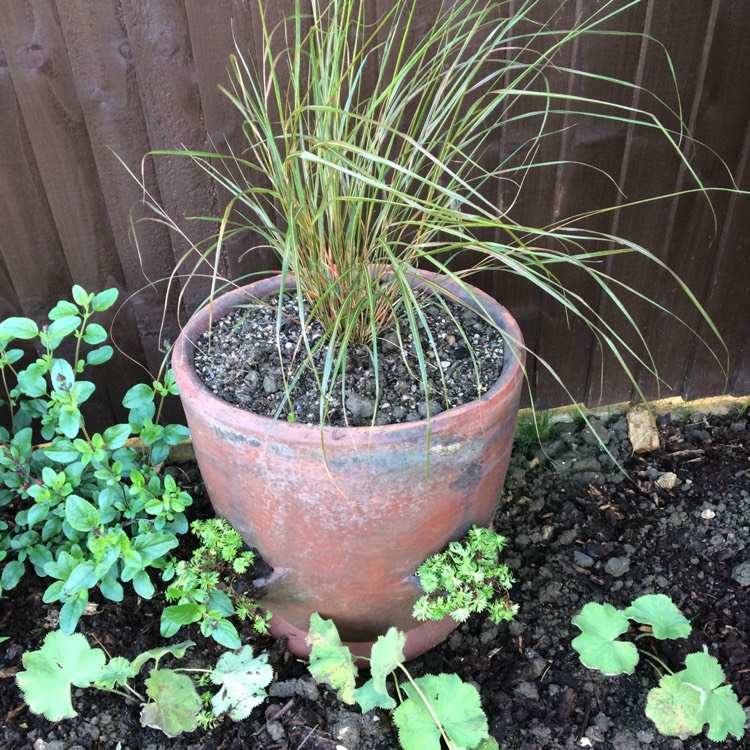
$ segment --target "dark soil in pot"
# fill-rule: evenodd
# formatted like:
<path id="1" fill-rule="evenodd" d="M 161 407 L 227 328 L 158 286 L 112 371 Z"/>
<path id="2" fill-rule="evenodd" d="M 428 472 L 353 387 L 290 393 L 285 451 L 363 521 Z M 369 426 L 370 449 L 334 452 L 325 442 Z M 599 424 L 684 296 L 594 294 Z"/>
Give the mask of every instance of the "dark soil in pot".
<path id="1" fill-rule="evenodd" d="M 406 322 L 388 324 L 377 341 L 378 384 L 376 389 L 375 363 L 371 350 L 364 346 L 350 346 L 342 390 L 342 376 L 325 389 L 331 393 L 325 423 L 334 426 L 384 425 L 420 420 L 443 411 L 475 399 L 487 391 L 501 375 L 503 364 L 503 340 L 497 329 L 466 308 L 445 299 L 444 306 L 437 302 L 425 303 L 422 308 L 427 327 L 421 326 L 420 344 L 426 363 L 429 398 L 426 402 L 415 343 Z M 246 309 L 239 309 L 214 323 L 210 335 L 204 334 L 197 343 L 195 370 L 208 388 L 230 403 L 257 414 L 275 416 L 281 403 L 280 418 L 290 418 L 289 404 L 284 401 L 284 390 L 305 360 L 305 347 L 295 298 L 287 297 L 284 302 L 280 333 L 276 336 L 278 296 Z M 320 386 L 309 367 L 302 367 L 302 373 L 293 390 L 293 418 L 299 422 L 319 424 Z M 307 345 L 314 349 L 322 334 L 320 325 L 312 322 L 307 331 Z M 320 348 L 313 358 L 320 377 L 325 369 L 325 350 Z"/>
<path id="2" fill-rule="evenodd" d="M 646 691 L 657 683 L 654 673 L 642 664 L 631 677 L 604 678 L 581 667 L 569 644 L 577 632 L 569 621 L 586 601 L 609 601 L 621 607 L 640 594 L 659 591 L 670 595 L 694 625 L 692 638 L 660 652 L 673 667 L 704 643 L 722 663 L 728 679 L 747 708 L 750 695 L 750 434 L 747 416 L 661 419 L 662 451 L 631 457 L 624 416 L 617 413 L 593 422 L 593 428 L 628 469 L 631 479 L 622 478 L 589 430 L 570 423 L 555 424 L 544 449 L 513 456 L 505 497 L 494 523 L 510 540 L 506 558 L 520 580 L 511 594 L 521 608 L 516 621 L 499 627 L 478 616 L 459 628 L 449 640 L 412 663 L 415 673 L 453 671 L 478 686 L 493 734 L 507 750 L 597 748 L 602 750 L 689 749 L 719 747 L 701 737 L 683 741 L 661 737 L 643 713 Z M 55 622 L 56 607 L 41 603 L 44 582 L 29 577 L 0 604 L 0 633 L 11 638 L 4 643 L 0 685 L 0 747 L 4 750 L 112 750 L 120 743 L 123 750 L 263 748 L 270 750 L 394 750 L 399 747 L 387 712 L 377 710 L 366 716 L 336 700 L 327 688 L 314 686 L 304 665 L 268 639 L 256 636 L 245 626 L 242 637 L 269 651 L 276 675 L 271 698 L 242 723 L 225 722 L 210 730 L 170 739 L 138 724 L 139 706 L 100 692 L 73 690 L 79 718 L 52 724 L 26 710 L 13 679 L 24 650 L 37 648 Z M 82 619 L 81 630 L 114 653 L 133 657 L 137 652 L 164 644 L 158 633 L 161 599 L 145 601 L 131 595 L 121 604 L 100 601 L 96 613 Z M 191 658 L 204 664 L 216 660 L 218 649 L 194 630 L 186 630 L 173 640 L 195 639 Z M 194 470 L 187 482 L 200 496 L 200 479 Z M 207 501 L 198 499 L 194 512 L 210 514 Z M 747 738 L 720 747 L 747 748 Z"/>

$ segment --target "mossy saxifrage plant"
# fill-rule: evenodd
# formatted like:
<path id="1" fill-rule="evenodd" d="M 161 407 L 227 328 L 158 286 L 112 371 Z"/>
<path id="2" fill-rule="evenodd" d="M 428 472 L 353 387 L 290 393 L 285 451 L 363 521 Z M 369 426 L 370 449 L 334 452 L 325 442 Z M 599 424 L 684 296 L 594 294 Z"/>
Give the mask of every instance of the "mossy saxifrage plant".
<path id="1" fill-rule="evenodd" d="M 662 734 L 683 739 L 701 733 L 707 724 L 707 737 L 714 742 L 725 741 L 730 734 L 739 739 L 745 734 L 746 715 L 730 685 L 725 684 L 725 675 L 717 659 L 709 654 L 707 648 L 686 656 L 684 669 L 674 672 L 653 652 L 635 647 L 635 643 L 618 639 L 630 629 L 630 620 L 641 625 L 642 632 L 632 638 L 635 642 L 646 636 L 659 640 L 687 638 L 691 632 L 691 626 L 669 597 L 662 594 L 650 594 L 638 598 L 622 612 L 609 604 L 587 603 L 572 622 L 582 633 L 571 642 L 583 665 L 607 675 L 632 674 L 639 660 L 639 654 L 647 658 L 661 676 L 658 686 L 648 692 L 645 712 Z"/>

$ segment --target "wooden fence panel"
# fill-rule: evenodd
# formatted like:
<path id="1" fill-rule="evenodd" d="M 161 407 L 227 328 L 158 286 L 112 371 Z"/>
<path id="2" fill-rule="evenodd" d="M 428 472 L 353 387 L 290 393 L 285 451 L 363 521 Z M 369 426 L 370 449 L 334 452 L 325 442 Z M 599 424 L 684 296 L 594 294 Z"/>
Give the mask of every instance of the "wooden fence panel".
<path id="1" fill-rule="evenodd" d="M 27 314 L 38 319 L 76 282 L 94 290 L 113 285 L 134 298 L 116 319 L 115 336 L 127 354 L 153 370 L 161 359 L 163 343 L 178 331 L 174 298 L 162 332 L 164 284 L 149 292 L 137 292 L 148 281 L 167 277 L 191 245 L 212 235 L 218 224 L 188 222 L 186 216 L 218 216 L 228 200 L 190 160 L 171 156 L 145 160 L 143 176 L 149 192 L 177 222 L 177 232 L 144 218 L 151 215 L 140 204 L 141 190 L 113 153 L 140 175 L 142 155 L 158 149 L 243 149 L 239 117 L 217 87 L 227 83 L 228 58 L 235 44 L 256 60 L 262 40 L 255 0 L 166 0 L 157 4 L 141 0 L 0 0 L 0 227 L 0 314 Z M 745 0 L 644 0 L 612 22 L 619 30 L 648 33 L 662 40 L 673 60 L 686 120 L 696 136 L 722 157 L 738 184 L 750 189 L 750 46 L 750 7 Z M 704 197 L 693 195 L 592 218 L 586 226 L 621 234 L 647 246 L 684 277 L 719 326 L 730 352 L 729 391 L 739 394 L 750 392 L 750 197 L 715 194 L 714 203 L 719 226 L 716 236 Z M 625 195 L 600 173 L 572 164 L 532 172 L 524 188 L 529 199 L 513 207 L 519 218 L 541 226 L 586 208 L 610 205 L 690 188 L 690 176 L 673 150 L 642 129 L 602 122 L 578 122 L 571 110 L 557 115 L 561 136 L 543 143 L 538 159 L 589 162 L 610 174 Z M 600 405 L 633 397 L 632 387 L 584 326 L 572 323 L 532 287 L 504 274 L 482 274 L 480 282 L 515 313 L 528 341 L 559 373 L 575 398 Z M 636 36 L 581 40 L 571 48 L 569 62 L 593 73 L 635 81 L 636 88 L 609 91 L 605 79 L 570 79 L 552 71 L 554 82 L 574 94 L 598 96 L 606 91 L 616 101 L 648 111 L 662 109 L 640 86 L 676 106 L 674 82 L 659 46 Z M 661 394 L 709 395 L 723 390 L 723 374 L 688 331 L 636 299 L 637 326 L 651 342 L 666 384 Z M 709 334 L 669 276 L 634 258 L 619 256 L 606 266 L 618 279 L 643 291 Z M 221 272 L 233 275 L 267 270 L 275 263 L 267 250 L 255 250 L 239 262 L 241 252 L 259 242 L 249 235 L 230 244 Z M 119 361 L 103 385 L 102 420 L 115 414 L 124 388 L 139 378 L 139 368 Z M 539 11 L 558 12 L 553 24 L 561 29 L 601 6 L 592 0 L 543 0 Z M 710 187 L 728 186 L 729 178 L 709 149 L 687 149 L 690 164 Z M 564 281 L 596 310 L 617 320 L 616 309 L 590 281 L 566 273 Z M 502 129 L 486 158 L 505 158 L 532 133 L 529 121 Z M 540 407 L 566 400 L 553 378 L 532 364 L 530 373 Z M 418 5 L 417 30 L 425 28 L 438 6 L 438 0 Z M 190 312 L 200 302 L 206 285 L 189 287 L 182 313 Z M 269 2 L 273 26 L 294 4 L 293 0 Z M 374 19 L 396 0 L 368 0 L 368 18 Z M 491 198 L 506 209 L 514 194 L 507 183 Z M 620 318 L 618 328 L 627 343 L 638 345 L 638 333 L 626 331 Z M 657 395 L 641 367 L 636 369 L 649 397 Z M 133 212 L 140 257 L 130 233 Z"/>
<path id="2" fill-rule="evenodd" d="M 163 303 L 165 284 L 144 288 L 148 280 L 155 282 L 168 277 L 174 266 L 169 235 L 164 227 L 149 220 L 141 204 L 142 190 L 119 160 L 140 175 L 140 161 L 150 148 L 140 101 L 130 47 L 120 5 L 114 0 L 99 0 L 94 6 L 57 1 L 58 13 L 75 79 L 78 94 L 98 173 L 106 177 L 100 181 L 117 255 L 125 280 L 123 292 L 130 297 L 123 312 L 129 323 L 134 319 L 149 370 L 156 374 L 162 361 L 159 318 L 153 314 Z M 131 219 L 137 223 L 138 242 L 149 250 L 140 257 L 131 240 Z M 154 173 L 152 160 L 148 158 L 143 165 L 145 179 L 153 185 Z M 175 309 L 168 310 L 173 319 Z M 136 212 L 131 217 L 129 206 Z"/>

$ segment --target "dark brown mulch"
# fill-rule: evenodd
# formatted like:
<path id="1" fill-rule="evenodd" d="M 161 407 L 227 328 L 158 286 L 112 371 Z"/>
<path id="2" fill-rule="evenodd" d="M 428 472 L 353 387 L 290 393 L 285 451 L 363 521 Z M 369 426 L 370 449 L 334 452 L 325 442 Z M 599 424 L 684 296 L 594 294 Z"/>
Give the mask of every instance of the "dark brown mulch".
<path id="1" fill-rule="evenodd" d="M 586 601 L 607 601 L 622 607 L 642 593 L 662 592 L 671 596 L 694 625 L 690 640 L 659 648 L 660 657 L 676 668 L 687 653 L 705 644 L 721 661 L 729 681 L 745 705 L 750 701 L 750 596 L 743 565 L 750 564 L 750 433 L 747 417 L 688 415 L 662 420 L 662 450 L 631 457 L 622 414 L 613 414 L 592 424 L 615 457 L 626 462 L 630 478 L 623 478 L 585 426 L 556 424 L 544 450 L 514 456 L 496 527 L 511 539 L 506 555 L 519 580 L 512 594 L 522 608 L 516 621 L 498 628 L 480 617 L 460 627 L 449 640 L 413 663 L 415 673 L 453 671 L 478 685 L 493 735 L 509 750 L 594 747 L 609 750 L 716 747 L 704 737 L 682 741 L 660 737 L 643 713 L 646 692 L 658 679 L 644 664 L 630 677 L 604 678 L 581 667 L 569 645 L 577 631 L 569 621 Z M 10 637 L 0 648 L 0 747 L 9 750 L 103 750 L 120 746 L 125 750 L 265 748 L 272 750 L 383 750 L 399 747 L 387 711 L 374 711 L 364 717 L 309 680 L 305 666 L 267 638 L 257 638 L 246 627 L 241 634 L 269 653 L 276 675 L 275 694 L 243 723 L 222 722 L 213 729 L 171 739 L 138 723 L 139 706 L 97 691 L 73 691 L 79 718 L 53 724 L 28 712 L 13 679 L 24 650 L 37 648 L 54 623 L 56 608 L 40 601 L 46 583 L 29 576 L 0 602 L 0 633 Z M 160 596 L 146 602 L 130 594 L 123 603 L 100 602 L 96 613 L 82 620 L 81 631 L 112 653 L 128 656 L 165 643 L 159 635 Z M 173 640 L 195 639 L 190 658 L 205 665 L 215 661 L 221 650 L 194 630 L 183 631 Z M 676 474 L 676 486 L 664 489 L 668 472 Z M 200 496 L 200 478 L 193 473 L 189 482 Z M 725 748 L 747 747 L 746 741 L 727 741 Z M 205 514 L 209 509 L 199 500 L 195 511 Z"/>

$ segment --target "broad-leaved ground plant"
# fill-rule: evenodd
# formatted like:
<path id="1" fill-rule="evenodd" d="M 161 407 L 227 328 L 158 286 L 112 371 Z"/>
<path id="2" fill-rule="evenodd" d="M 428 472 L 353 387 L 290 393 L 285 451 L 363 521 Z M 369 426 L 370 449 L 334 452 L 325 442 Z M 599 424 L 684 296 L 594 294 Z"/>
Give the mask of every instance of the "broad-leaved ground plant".
<path id="1" fill-rule="evenodd" d="M 131 584 L 138 595 L 149 599 L 155 592 L 149 571 L 164 569 L 168 553 L 178 546 L 178 536 L 189 530 L 184 510 L 192 501 L 171 476 L 160 476 L 153 468 L 165 460 L 171 447 L 189 436 L 185 426 L 158 424 L 164 399 L 178 392 L 169 370 L 150 384 L 138 384 L 127 391 L 122 403 L 129 410 L 128 421 L 95 433 L 88 430 L 83 409 L 96 387 L 82 376 L 87 367 L 107 362 L 113 355 L 104 327 L 90 319 L 114 305 L 119 293 L 113 288 L 94 295 L 75 284 L 71 299 L 57 302 L 44 325 L 23 317 L 12 317 L 0 322 L 0 407 L 8 408 L 11 430 L 0 427 L 0 560 L 4 562 L 0 579 L 0 594 L 15 587 L 29 567 L 39 576 L 55 579 L 44 592 L 45 603 L 61 602 L 60 627 L 65 634 L 72 633 L 89 600 L 89 592 L 97 588 L 106 599 L 121 601 L 124 595 L 123 584 Z M 19 341 L 32 346 L 37 354 L 29 363 Z M 138 450 L 127 442 L 138 436 L 144 448 Z M 74 352 L 70 360 L 60 355 L 65 349 Z M 34 447 L 39 439 L 47 442 Z"/>
<path id="2" fill-rule="evenodd" d="M 266 699 L 266 688 L 274 676 L 265 654 L 255 656 L 249 644 L 236 652 L 227 652 L 220 657 L 213 668 L 161 668 L 159 660 L 169 655 L 180 660 L 194 643 L 189 641 L 144 652 L 131 661 L 119 655 L 109 659 L 102 649 L 92 648 L 81 634 L 66 635 L 59 631 L 48 632 L 41 649 L 23 654 L 24 670 L 18 673 L 17 681 L 31 710 L 54 722 L 77 716 L 71 700 L 71 687 L 96 688 L 139 700 L 142 704 L 141 724 L 159 729 L 171 737 L 181 733 L 212 725 L 218 717 L 226 716 L 237 721 L 247 718 L 252 710 Z M 134 683 L 147 663 L 153 659 L 153 664 L 144 679 L 145 695 L 135 688 Z M 213 685 L 217 692 L 208 689 L 200 696 L 196 687 Z"/>
<path id="3" fill-rule="evenodd" d="M 482 707 L 479 692 L 455 674 L 426 675 L 414 678 L 406 667 L 403 650 L 406 642 L 405 634 L 392 627 L 374 643 L 369 661 L 371 676 L 362 686 L 356 687 L 357 669 L 349 648 L 342 643 L 334 622 L 313 614 L 306 642 L 312 646 L 309 669 L 316 680 L 330 685 L 345 703 L 359 705 L 364 713 L 376 707 L 393 710 L 393 720 L 398 729 L 399 741 L 403 750 L 441 750 L 442 746 L 454 750 L 498 750 L 497 742 L 489 735 L 487 719 Z M 387 680 L 392 676 L 396 699 L 391 694 Z M 399 683 L 399 676 L 405 679 Z"/>
<path id="4" fill-rule="evenodd" d="M 641 596 L 623 611 L 608 604 L 588 603 L 571 622 L 583 632 L 571 642 L 583 664 L 606 675 L 633 674 L 641 654 L 648 659 L 662 675 L 658 686 L 648 692 L 645 712 L 662 734 L 686 739 L 701 732 L 708 725 L 707 737 L 714 742 L 725 741 L 730 733 L 739 739 L 744 735 L 745 713 L 730 685 L 725 684 L 725 675 L 717 659 L 709 654 L 706 648 L 686 656 L 684 669 L 674 673 L 656 654 L 637 648 L 634 642 L 645 636 L 650 636 L 657 640 L 686 638 L 691 633 L 691 626 L 669 597 L 661 594 Z M 629 642 L 618 639 L 630 629 L 630 620 L 649 627 Z"/>

